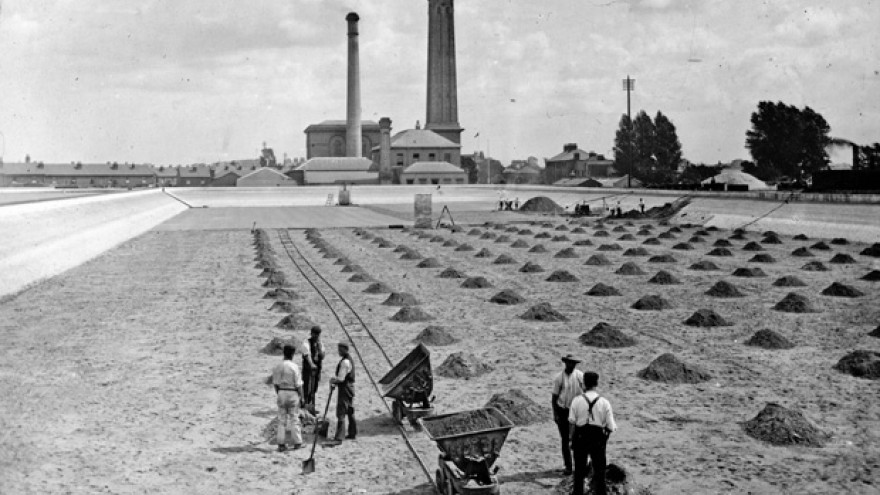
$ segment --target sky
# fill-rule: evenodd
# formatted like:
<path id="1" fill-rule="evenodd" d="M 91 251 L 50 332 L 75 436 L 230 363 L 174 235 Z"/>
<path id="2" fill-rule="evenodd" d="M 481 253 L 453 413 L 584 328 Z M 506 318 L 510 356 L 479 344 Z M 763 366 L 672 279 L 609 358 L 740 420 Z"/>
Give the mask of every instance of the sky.
<path id="1" fill-rule="evenodd" d="M 394 132 L 414 127 L 425 115 L 427 47 L 427 0 L 0 0 L 0 154 L 6 162 L 23 161 L 25 155 L 47 162 L 133 162 L 163 165 L 255 158 L 264 141 L 280 156 L 305 157 L 305 127 L 325 119 L 345 119 L 346 12 L 359 12 L 362 109 L 364 119 L 392 118 Z M 880 140 L 880 0 L 723 0 L 456 0 L 455 11 L 459 107 L 463 153 L 483 150 L 504 162 L 534 156 L 544 159 L 560 153 L 565 142 L 610 156 L 619 119 L 627 108 L 621 80 L 629 75 L 636 80 L 631 111 L 662 112 L 676 125 L 686 159 L 710 164 L 750 157 L 744 146 L 750 116 L 762 99 L 816 109 L 830 123 L 832 135 L 863 144 Z"/>

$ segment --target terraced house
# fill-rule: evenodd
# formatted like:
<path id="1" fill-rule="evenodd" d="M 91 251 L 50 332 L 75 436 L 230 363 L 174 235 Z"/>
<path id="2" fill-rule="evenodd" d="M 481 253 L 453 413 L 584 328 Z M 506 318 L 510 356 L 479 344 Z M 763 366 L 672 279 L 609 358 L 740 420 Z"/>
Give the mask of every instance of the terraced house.
<path id="1" fill-rule="evenodd" d="M 42 162 L 26 162 L 24 163 L 8 163 L 0 164 L 0 186 L 41 186 L 81 188 L 94 187 L 126 187 L 130 188 L 154 186 L 156 182 L 156 171 L 151 165 L 109 163 L 103 164 L 84 164 L 79 162 L 67 164 L 46 164 Z"/>

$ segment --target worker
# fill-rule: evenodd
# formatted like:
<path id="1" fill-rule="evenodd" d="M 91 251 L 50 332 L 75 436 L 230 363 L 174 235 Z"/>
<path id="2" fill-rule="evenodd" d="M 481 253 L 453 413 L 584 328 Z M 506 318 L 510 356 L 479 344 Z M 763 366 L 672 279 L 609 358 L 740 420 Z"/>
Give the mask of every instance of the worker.
<path id="1" fill-rule="evenodd" d="M 306 343 L 306 348 L 302 358 L 302 364 L 304 387 L 303 386 L 305 407 L 315 414 L 315 399 L 320 379 L 322 368 L 322 363 L 325 356 L 324 347 L 321 341 L 321 327 L 316 325 L 311 328 L 310 332 L 310 336 Z"/>
<path id="2" fill-rule="evenodd" d="M 643 215 L 645 212 L 645 205 L 642 198 L 640 198 L 639 201 L 640 210 Z"/>
<path id="3" fill-rule="evenodd" d="M 569 412 L 572 400 L 583 392 L 583 373 L 575 367 L 580 361 L 570 354 L 563 357 L 564 369 L 555 376 L 552 382 L 552 408 L 554 421 L 557 425 L 561 439 L 561 446 L 564 465 L 564 476 L 572 475 L 572 456 L 569 444 L 570 437 L 569 428 Z"/>
<path id="4" fill-rule="evenodd" d="M 608 438 L 617 428 L 609 401 L 600 395 L 597 391 L 599 376 L 596 372 L 587 372 L 583 374 L 583 393 L 577 396 L 572 402 L 569 415 L 571 441 L 574 458 L 574 486 L 573 495 L 582 495 L 587 472 L 587 457 L 591 460 L 593 474 L 591 478 L 592 495 L 606 495 L 605 471 L 606 467 L 606 447 Z"/>
<path id="5" fill-rule="evenodd" d="M 291 431 L 294 451 L 303 447 L 299 419 L 299 409 L 302 405 L 302 383 L 300 371 L 293 361 L 295 346 L 287 344 L 283 348 L 283 361 L 274 367 L 272 373 L 272 380 L 276 393 L 276 399 L 278 410 L 278 423 L 276 433 L 279 453 L 287 450 L 286 441 L 286 431 Z"/>
<path id="6" fill-rule="evenodd" d="M 514 208 L 515 210 L 519 210 L 520 204 L 518 197 L 516 197 L 514 203 Z"/>
<path id="7" fill-rule="evenodd" d="M 338 388 L 336 415 L 337 419 L 336 434 L 334 440 L 342 443 L 345 429 L 346 417 L 348 421 L 348 429 L 345 439 L 354 440 L 357 434 L 357 427 L 355 418 L 354 399 L 354 392 L 355 372 L 352 359 L 349 354 L 349 344 L 345 342 L 339 342 L 337 347 L 338 353 L 341 358 L 336 368 L 335 376 L 330 379 L 331 388 Z"/>

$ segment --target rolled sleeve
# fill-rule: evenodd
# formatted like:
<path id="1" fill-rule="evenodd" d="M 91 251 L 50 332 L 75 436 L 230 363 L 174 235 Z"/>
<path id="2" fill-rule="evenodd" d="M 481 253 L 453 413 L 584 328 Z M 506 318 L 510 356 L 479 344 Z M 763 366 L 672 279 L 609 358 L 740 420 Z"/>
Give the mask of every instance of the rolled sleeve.
<path id="1" fill-rule="evenodd" d="M 609 401 L 605 400 L 606 406 L 606 424 L 605 428 L 613 432 L 617 430 L 617 425 L 614 418 L 612 408 Z"/>

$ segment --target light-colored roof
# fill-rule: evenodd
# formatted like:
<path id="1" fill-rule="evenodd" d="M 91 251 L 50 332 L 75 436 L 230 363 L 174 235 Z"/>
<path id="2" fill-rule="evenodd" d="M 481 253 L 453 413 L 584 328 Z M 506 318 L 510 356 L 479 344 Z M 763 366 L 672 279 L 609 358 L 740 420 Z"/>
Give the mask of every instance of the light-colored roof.
<path id="1" fill-rule="evenodd" d="M 444 161 L 427 161 L 423 162 L 416 162 L 407 167 L 403 171 L 403 173 L 421 173 L 444 174 L 457 174 L 466 173 L 464 170 L 454 165 Z"/>
<path id="2" fill-rule="evenodd" d="M 347 120 L 326 120 L 319 123 L 309 125 L 304 132 L 324 130 L 332 130 L 341 128 L 345 128 L 347 124 Z M 365 129 L 370 130 L 379 130 L 379 125 L 377 122 L 369 120 L 361 120 L 361 127 L 363 131 Z"/>
<path id="3" fill-rule="evenodd" d="M 725 184 L 748 185 L 750 190 L 760 190 L 773 189 L 762 181 L 751 175 L 740 170 L 729 169 L 725 169 L 715 176 L 711 178 L 702 181 L 701 184 L 709 184 L 713 182 L 720 184 Z"/>
<path id="4" fill-rule="evenodd" d="M 628 175 L 625 175 L 621 177 L 607 178 L 595 178 L 595 180 L 603 185 L 603 187 L 625 187 L 629 184 Z M 642 184 L 637 178 L 632 178 L 631 184 L 639 188 Z"/>
<path id="5" fill-rule="evenodd" d="M 179 173 L 181 178 L 211 178 L 211 170 L 208 166 L 204 165 L 198 165 L 192 166 L 185 166 L 179 167 Z"/>
<path id="6" fill-rule="evenodd" d="M 41 167 L 39 163 L 32 162 L 30 163 L 5 163 L 0 169 L 0 174 L 9 175 L 38 175 L 62 177 L 86 177 L 109 176 L 121 177 L 134 176 L 140 177 L 155 176 L 156 169 L 149 165 L 141 165 L 118 163 L 115 169 L 111 164 L 73 164 L 69 163 L 59 164 L 45 163 Z"/>
<path id="7" fill-rule="evenodd" d="M 157 177 L 165 178 L 169 178 L 173 177 L 174 178 L 178 177 L 178 172 L 179 172 L 177 167 L 167 166 L 169 167 L 161 167 L 161 171 L 159 167 L 155 168 L 155 172 Z"/>
<path id="8" fill-rule="evenodd" d="M 540 175 L 542 170 L 533 165 L 526 164 L 516 168 L 512 166 L 507 168 L 503 171 L 503 174 L 513 174 L 536 175 Z"/>
<path id="9" fill-rule="evenodd" d="M 588 164 L 599 164 L 604 165 L 613 163 L 613 160 L 604 159 L 598 155 L 590 155 L 590 153 L 578 148 L 572 151 L 564 152 L 557 155 L 551 158 L 546 159 L 547 162 L 559 162 L 570 161 L 574 159 L 574 155 L 575 153 L 579 154 L 579 160 L 583 160 L 588 162 Z"/>
<path id="10" fill-rule="evenodd" d="M 359 171 L 364 172 L 369 170 L 372 164 L 372 160 L 361 157 L 316 157 L 308 160 L 295 169 L 298 170 L 316 172 L 345 171 Z"/>
<path id="11" fill-rule="evenodd" d="M 441 136 L 434 131 L 423 129 L 410 129 L 399 132 L 391 138 L 391 148 L 460 148 L 461 146 Z"/>
<path id="12" fill-rule="evenodd" d="M 252 178 L 256 176 L 267 176 L 273 179 L 292 180 L 290 178 L 282 173 L 272 168 L 267 167 L 263 167 L 242 176 L 241 177 L 242 180 Z"/>

